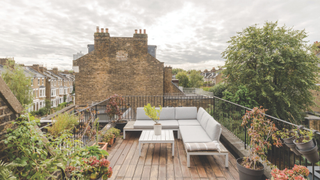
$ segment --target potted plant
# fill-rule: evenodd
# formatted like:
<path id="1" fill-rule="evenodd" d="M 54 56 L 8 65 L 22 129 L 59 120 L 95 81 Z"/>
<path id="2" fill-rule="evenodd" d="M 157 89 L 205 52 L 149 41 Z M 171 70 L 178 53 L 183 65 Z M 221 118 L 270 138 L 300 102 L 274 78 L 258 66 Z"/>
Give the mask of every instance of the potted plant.
<path id="1" fill-rule="evenodd" d="M 116 140 L 116 139 L 120 134 L 121 130 L 113 127 L 108 130 L 108 131 L 112 133 L 114 136 L 114 144 Z"/>
<path id="2" fill-rule="evenodd" d="M 282 131 L 277 131 L 276 134 L 282 139 L 284 144 L 288 147 L 289 147 L 291 151 L 293 151 L 296 155 L 300 156 L 301 154 L 296 150 L 296 146 L 293 142 L 295 139 L 299 137 L 298 132 L 297 134 L 297 129 L 294 129 L 290 130 L 285 128 L 284 127 Z"/>
<path id="3" fill-rule="evenodd" d="M 114 94 L 108 98 L 109 100 L 107 105 L 106 106 L 106 111 L 112 121 L 112 122 L 116 124 L 116 128 L 120 129 L 122 133 L 124 127 L 127 123 L 127 120 L 123 120 L 122 117 L 123 112 L 121 111 L 120 107 L 125 105 L 124 99 L 120 96 L 116 94 Z"/>
<path id="4" fill-rule="evenodd" d="M 293 168 L 289 170 L 286 168 L 283 170 L 282 171 L 277 168 L 274 168 L 271 172 L 271 176 L 272 176 L 271 180 L 283 179 L 292 180 L 306 180 L 308 179 L 309 171 L 307 168 L 307 167 L 300 165 L 294 165 L 294 167 Z"/>
<path id="5" fill-rule="evenodd" d="M 312 130 L 299 130 L 300 137 L 296 139 L 293 141 L 296 146 L 296 150 L 304 156 L 309 162 L 314 163 L 318 162 L 319 160 L 318 149 L 317 144 L 313 137 L 314 137 L 314 134 Z"/>
<path id="6" fill-rule="evenodd" d="M 271 148 L 271 144 L 268 138 L 272 138 L 274 141 L 274 143 L 277 147 L 281 145 L 280 141 L 277 137 L 275 133 L 277 129 L 272 121 L 268 119 L 266 119 L 265 115 L 266 109 L 263 109 L 256 107 L 251 111 L 247 111 L 243 118 L 242 126 L 251 125 L 248 128 L 248 134 L 250 137 L 249 152 L 249 156 L 237 159 L 237 164 L 240 180 L 255 180 L 260 179 L 263 174 L 264 170 L 263 162 L 267 163 L 267 164 L 273 166 L 267 161 L 267 157 L 265 153 L 267 149 Z"/>
<path id="7" fill-rule="evenodd" d="M 159 104 L 159 109 L 156 109 L 155 106 L 152 107 L 149 102 L 148 104 L 144 106 L 144 110 L 146 115 L 155 122 L 154 127 L 154 134 L 157 135 L 161 135 L 162 126 L 161 125 L 159 122 L 160 117 L 160 113 L 162 110 L 161 104 L 160 106 Z"/>
<path id="8" fill-rule="evenodd" d="M 102 140 L 106 142 L 108 142 L 108 146 L 111 147 L 113 145 L 114 141 L 114 137 L 115 137 L 113 133 L 107 131 L 102 137 Z"/>

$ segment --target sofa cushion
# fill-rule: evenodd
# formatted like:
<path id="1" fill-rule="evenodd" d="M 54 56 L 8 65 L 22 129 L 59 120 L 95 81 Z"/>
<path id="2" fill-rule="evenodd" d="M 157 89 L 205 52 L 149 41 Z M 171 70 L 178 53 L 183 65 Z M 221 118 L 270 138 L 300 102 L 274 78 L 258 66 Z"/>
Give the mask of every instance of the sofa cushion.
<path id="1" fill-rule="evenodd" d="M 195 119 L 191 120 L 192 119 L 188 120 L 190 119 L 186 120 L 178 120 L 179 126 L 200 126 L 200 125 L 199 121 Z"/>
<path id="2" fill-rule="evenodd" d="M 212 118 L 209 118 L 207 123 L 206 126 L 205 130 L 209 137 L 213 140 L 219 141 L 220 135 L 221 125 L 211 117 Z"/>
<path id="3" fill-rule="evenodd" d="M 209 142 L 213 141 L 211 139 L 206 132 L 201 126 L 180 126 L 179 129 L 180 129 L 180 133 L 182 137 L 184 143 L 190 143 L 199 142 L 197 143 L 204 142 Z"/>
<path id="4" fill-rule="evenodd" d="M 160 113 L 160 120 L 174 120 L 175 118 L 175 108 L 173 107 L 164 107 Z M 158 109 L 160 108 L 155 108 Z"/>
<path id="5" fill-rule="evenodd" d="M 134 129 L 153 129 L 153 124 L 154 126 L 155 122 L 151 120 L 136 120 L 134 124 Z M 160 120 L 159 123 L 161 123 L 162 127 L 162 129 L 178 129 L 179 127 L 178 121 L 176 120 L 163 120 L 165 121 Z"/>
<path id="6" fill-rule="evenodd" d="M 200 120 L 202 116 L 206 111 L 201 107 L 200 107 L 197 114 L 197 118 L 200 123 Z"/>
<path id="7" fill-rule="evenodd" d="M 138 107 L 137 109 L 136 120 L 151 120 L 145 113 L 144 108 L 142 107 Z"/>
<path id="8" fill-rule="evenodd" d="M 211 115 L 210 115 L 206 112 L 205 111 L 201 117 L 200 121 L 199 121 L 202 127 L 205 129 L 209 118 L 211 118 Z"/>
<path id="9" fill-rule="evenodd" d="M 196 119 L 197 117 L 197 107 L 176 107 L 175 110 L 175 119 L 180 120 L 192 119 Z"/>

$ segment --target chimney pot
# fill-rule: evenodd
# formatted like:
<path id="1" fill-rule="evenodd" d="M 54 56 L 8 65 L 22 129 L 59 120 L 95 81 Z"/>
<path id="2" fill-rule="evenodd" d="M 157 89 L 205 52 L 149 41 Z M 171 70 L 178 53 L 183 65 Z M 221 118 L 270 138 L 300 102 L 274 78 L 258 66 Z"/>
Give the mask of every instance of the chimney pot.
<path id="1" fill-rule="evenodd" d="M 140 30 L 139 28 L 139 34 L 143 33 L 142 32 L 141 28 Z"/>
<path id="2" fill-rule="evenodd" d="M 135 29 L 135 34 L 137 34 L 137 29 Z"/>
<path id="3" fill-rule="evenodd" d="M 146 34 L 146 29 L 144 29 L 144 34 Z"/>
<path id="4" fill-rule="evenodd" d="M 102 27 L 101 29 L 101 33 L 104 33 L 104 29 Z"/>
<path id="5" fill-rule="evenodd" d="M 108 28 L 104 29 L 106 30 L 106 33 L 108 33 Z"/>
<path id="6" fill-rule="evenodd" d="M 96 32 L 99 33 L 99 26 L 96 27 Z"/>

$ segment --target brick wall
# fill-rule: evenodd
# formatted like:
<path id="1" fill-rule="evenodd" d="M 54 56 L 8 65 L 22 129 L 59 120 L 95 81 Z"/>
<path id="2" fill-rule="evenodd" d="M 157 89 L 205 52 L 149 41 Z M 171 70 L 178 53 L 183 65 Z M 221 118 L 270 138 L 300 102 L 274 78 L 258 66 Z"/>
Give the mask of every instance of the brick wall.
<path id="1" fill-rule="evenodd" d="M 164 94 L 167 95 L 184 95 L 184 93 L 176 86 L 172 83 L 172 67 L 164 67 Z"/>
<path id="2" fill-rule="evenodd" d="M 90 104 L 93 102 L 99 102 L 114 94 L 129 95 L 164 95 L 164 90 L 163 75 L 164 67 L 163 62 L 159 61 L 148 53 L 148 38 L 147 34 L 140 34 L 136 33 L 131 37 L 110 37 L 109 33 L 105 32 L 96 32 L 94 35 L 94 51 L 78 59 L 73 61 L 73 66 L 79 66 L 79 73 L 75 74 L 76 105 Z"/>

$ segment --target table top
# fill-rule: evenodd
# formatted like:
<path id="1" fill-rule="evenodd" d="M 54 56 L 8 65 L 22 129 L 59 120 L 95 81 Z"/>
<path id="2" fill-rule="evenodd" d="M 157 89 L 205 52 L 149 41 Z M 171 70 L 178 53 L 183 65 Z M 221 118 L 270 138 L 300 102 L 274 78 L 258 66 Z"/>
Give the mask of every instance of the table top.
<path id="1" fill-rule="evenodd" d="M 174 142 L 174 139 L 173 130 L 163 130 L 161 131 L 161 135 L 154 135 L 154 130 L 143 130 L 139 139 L 139 142 L 165 142 Z"/>

